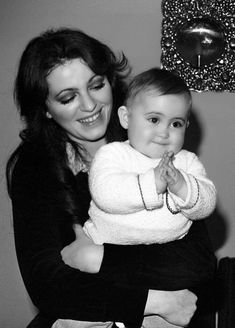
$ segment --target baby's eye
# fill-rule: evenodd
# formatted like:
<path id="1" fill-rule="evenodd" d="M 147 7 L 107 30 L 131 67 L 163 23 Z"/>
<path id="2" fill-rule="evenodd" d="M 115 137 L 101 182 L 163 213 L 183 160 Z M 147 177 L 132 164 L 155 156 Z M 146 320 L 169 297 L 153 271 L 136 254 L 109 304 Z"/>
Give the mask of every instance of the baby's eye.
<path id="1" fill-rule="evenodd" d="M 184 126 L 184 122 L 179 121 L 176 121 L 172 122 L 172 127 L 176 128 L 180 128 Z"/>
<path id="2" fill-rule="evenodd" d="M 149 122 L 154 123 L 152 124 L 157 124 L 159 122 L 159 118 L 155 117 L 151 117 L 153 118 L 149 118 Z"/>

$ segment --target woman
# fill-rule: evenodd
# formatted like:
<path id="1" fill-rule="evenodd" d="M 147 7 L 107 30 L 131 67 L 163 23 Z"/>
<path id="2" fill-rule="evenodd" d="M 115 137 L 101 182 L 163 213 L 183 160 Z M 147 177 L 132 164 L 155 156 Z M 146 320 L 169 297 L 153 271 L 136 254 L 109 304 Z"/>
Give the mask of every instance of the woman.
<path id="1" fill-rule="evenodd" d="M 66 29 L 48 30 L 29 42 L 21 58 L 15 85 L 15 99 L 26 128 L 20 133 L 21 143 L 8 161 L 7 169 L 8 189 L 12 200 L 16 251 L 22 276 L 29 295 L 44 317 L 41 323 L 48 328 L 59 318 L 83 321 L 105 322 L 121 321 L 131 325 L 140 326 L 144 315 L 158 315 L 171 323 L 182 326 L 187 325 L 195 310 L 196 295 L 187 290 L 173 291 L 149 290 L 129 282 L 135 280 L 135 274 L 138 270 L 141 258 L 145 251 L 145 246 L 94 245 L 84 234 L 81 227 L 87 218 L 90 199 L 87 180 L 89 164 L 98 148 L 109 141 L 122 139 L 122 132 L 117 122 L 116 110 L 122 101 L 122 94 L 125 90 L 123 80 L 128 69 L 127 60 L 123 54 L 119 60 L 108 47 L 78 30 Z M 70 267 L 62 261 L 61 250 L 72 242 L 67 255 L 65 250 L 64 257 L 71 258 L 71 249 L 75 248 L 77 269 Z M 78 241 L 72 243 L 75 238 L 73 227 L 75 222 L 80 224 L 76 232 Z M 86 257 L 88 247 L 92 251 L 93 257 Z"/>

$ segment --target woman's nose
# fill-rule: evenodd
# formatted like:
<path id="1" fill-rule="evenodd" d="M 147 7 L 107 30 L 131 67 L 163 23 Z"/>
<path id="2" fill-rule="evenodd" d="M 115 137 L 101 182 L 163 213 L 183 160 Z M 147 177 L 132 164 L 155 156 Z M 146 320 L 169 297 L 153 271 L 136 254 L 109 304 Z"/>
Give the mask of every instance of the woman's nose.
<path id="1" fill-rule="evenodd" d="M 80 107 L 81 111 L 90 112 L 91 112 L 95 109 L 96 105 L 96 103 L 93 98 L 88 94 L 90 93 L 86 93 L 86 94 L 81 95 L 80 100 Z"/>

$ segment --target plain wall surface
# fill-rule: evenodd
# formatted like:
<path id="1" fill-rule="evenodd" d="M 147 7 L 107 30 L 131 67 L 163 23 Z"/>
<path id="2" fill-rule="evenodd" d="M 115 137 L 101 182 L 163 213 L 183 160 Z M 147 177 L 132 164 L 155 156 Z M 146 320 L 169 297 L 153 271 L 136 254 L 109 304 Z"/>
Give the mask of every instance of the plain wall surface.
<path id="1" fill-rule="evenodd" d="M 0 6 L 0 43 L 1 47 L 0 56 L 1 61 L 0 72 L 1 115 L 0 124 L 0 190 L 1 194 L 0 201 L 1 214 L 0 221 L 0 327 L 9 328 L 24 328 L 34 314 L 34 309 L 26 292 L 19 271 L 15 254 L 12 222 L 11 205 L 6 190 L 4 172 L 7 158 L 19 141 L 18 135 L 21 125 L 13 102 L 12 95 L 13 84 L 19 58 L 26 44 L 30 39 L 49 27 L 68 26 L 79 28 L 111 46 L 116 51 L 123 51 L 129 59 L 135 73 L 151 67 L 160 65 L 161 50 L 160 46 L 161 32 L 161 1 L 151 0 L 8 0 L 2 0 Z M 200 138 L 195 137 L 200 143 L 198 147 L 199 153 L 209 175 L 215 183 L 218 191 L 218 204 L 215 219 L 207 223 L 216 253 L 218 257 L 229 256 L 235 256 L 235 221 L 234 217 L 235 203 L 235 95 L 231 93 L 207 93 L 193 93 L 194 115 L 201 129 Z"/>

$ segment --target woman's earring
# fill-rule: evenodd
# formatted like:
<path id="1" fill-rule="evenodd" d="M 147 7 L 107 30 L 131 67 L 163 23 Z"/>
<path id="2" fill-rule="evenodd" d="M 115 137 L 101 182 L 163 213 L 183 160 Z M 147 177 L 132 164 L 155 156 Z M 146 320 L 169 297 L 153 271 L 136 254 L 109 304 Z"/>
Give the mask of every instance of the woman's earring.
<path id="1" fill-rule="evenodd" d="M 53 118 L 52 117 L 52 115 L 48 112 L 46 112 L 46 117 L 49 119 Z"/>

